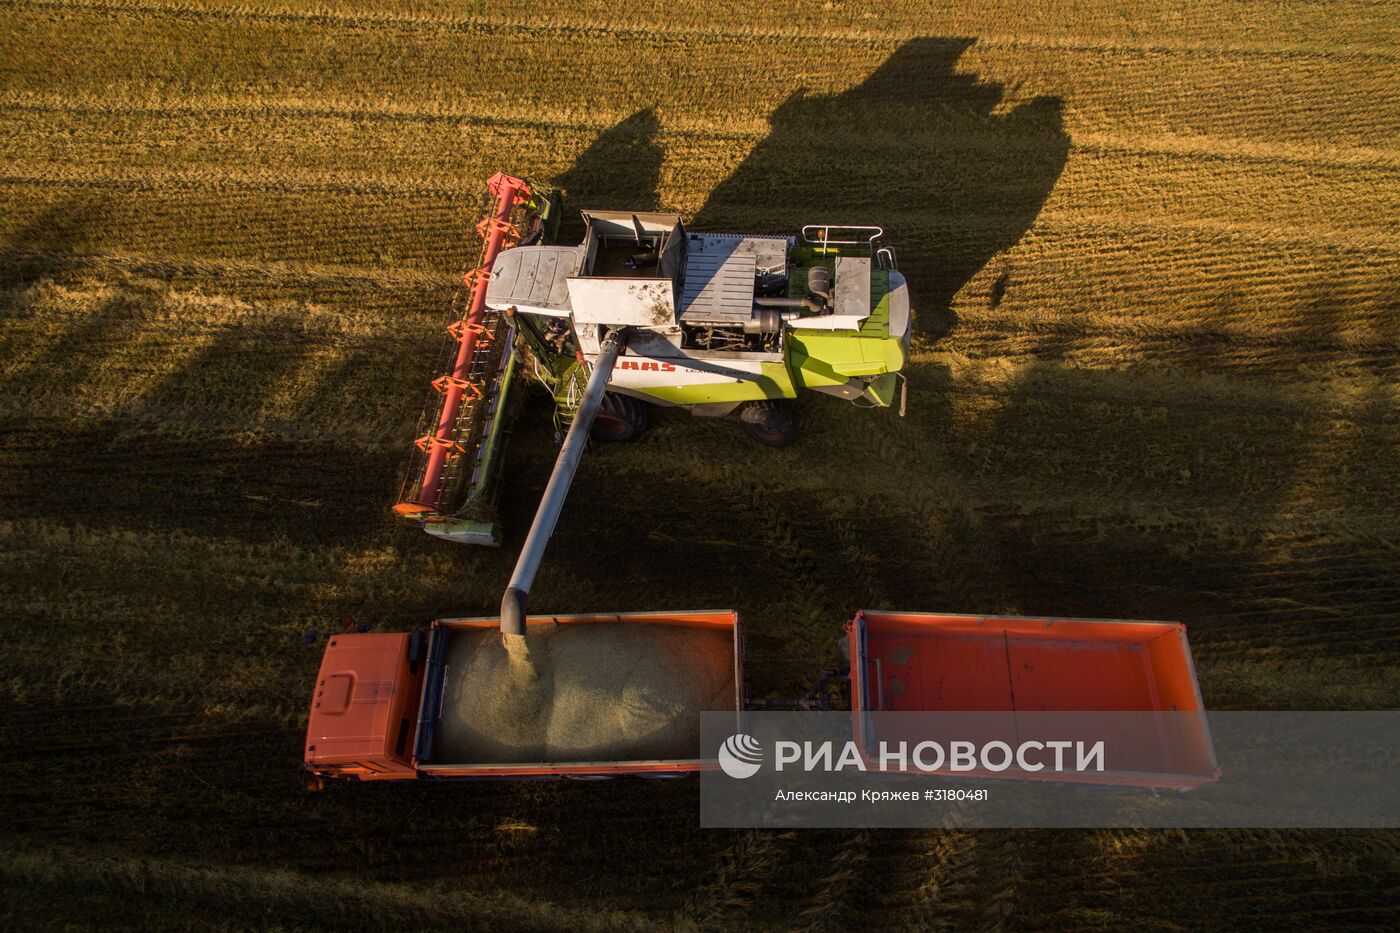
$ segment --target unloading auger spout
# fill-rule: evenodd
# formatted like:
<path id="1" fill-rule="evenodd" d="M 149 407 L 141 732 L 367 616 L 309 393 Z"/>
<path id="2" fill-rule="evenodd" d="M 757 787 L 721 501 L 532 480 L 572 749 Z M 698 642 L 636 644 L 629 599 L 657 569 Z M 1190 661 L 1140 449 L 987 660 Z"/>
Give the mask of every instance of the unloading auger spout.
<path id="1" fill-rule="evenodd" d="M 502 601 L 500 616 L 501 633 L 507 636 L 524 636 L 528 593 L 568 493 L 588 441 L 590 428 L 604 397 L 605 390 L 619 355 L 626 346 L 628 336 L 625 329 L 611 331 L 602 341 L 600 351 L 546 487 Z"/>

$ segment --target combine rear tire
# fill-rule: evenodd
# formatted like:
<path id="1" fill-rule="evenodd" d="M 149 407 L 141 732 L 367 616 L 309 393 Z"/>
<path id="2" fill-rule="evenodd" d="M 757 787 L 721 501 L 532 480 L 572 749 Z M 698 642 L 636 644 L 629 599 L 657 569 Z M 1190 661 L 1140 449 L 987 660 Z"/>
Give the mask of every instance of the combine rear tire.
<path id="1" fill-rule="evenodd" d="M 797 418 L 788 406 L 769 400 L 748 402 L 740 411 L 739 416 L 743 429 L 755 441 L 766 446 L 778 448 L 787 446 L 795 441 L 799 435 Z"/>
<path id="2" fill-rule="evenodd" d="M 590 437 L 597 442 L 623 442 L 635 440 L 643 433 L 647 424 L 647 412 L 644 404 L 631 397 L 608 393 L 604 397 L 590 430 Z"/>

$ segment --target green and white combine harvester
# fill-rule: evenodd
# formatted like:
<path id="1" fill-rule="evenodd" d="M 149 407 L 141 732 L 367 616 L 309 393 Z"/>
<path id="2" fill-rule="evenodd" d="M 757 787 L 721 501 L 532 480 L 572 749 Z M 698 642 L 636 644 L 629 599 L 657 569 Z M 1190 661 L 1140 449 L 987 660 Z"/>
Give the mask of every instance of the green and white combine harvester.
<path id="1" fill-rule="evenodd" d="M 910 292 L 879 227 L 812 224 L 793 237 L 691 231 L 676 213 L 584 210 L 585 236 L 577 246 L 555 243 L 562 206 L 558 193 L 500 173 L 489 182 L 478 261 L 465 277 L 457 322 L 449 329 L 451 366 L 438 380 L 396 512 L 435 535 L 456 542 L 496 545 L 501 541 L 492 503 L 517 384 L 523 378 L 537 380 L 554 396 L 556 428 L 568 434 L 536 524 L 546 540 L 587 439 L 629 441 L 645 431 L 648 405 L 683 407 L 700 416 L 734 416 L 758 443 L 779 447 L 795 441 L 799 427 L 789 401 L 807 389 L 871 407 L 887 407 L 904 396 L 901 371 L 907 359 L 911 329 Z"/>

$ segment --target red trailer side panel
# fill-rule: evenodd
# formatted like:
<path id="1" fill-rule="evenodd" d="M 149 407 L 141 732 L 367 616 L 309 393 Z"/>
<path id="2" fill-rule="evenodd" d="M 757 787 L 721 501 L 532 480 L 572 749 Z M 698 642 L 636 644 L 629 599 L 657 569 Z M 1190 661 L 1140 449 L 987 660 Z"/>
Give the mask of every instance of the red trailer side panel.
<path id="1" fill-rule="evenodd" d="M 848 627 L 852 674 L 853 725 L 862 744 L 870 738 L 864 713 L 874 711 L 967 712 L 1173 712 L 1172 736 L 1150 733 L 1121 736 L 1116 745 L 1136 764 L 1131 772 L 1078 778 L 1099 783 L 1184 787 L 1217 779 L 1218 773 L 1184 625 L 1174 623 L 881 612 L 860 612 Z"/>

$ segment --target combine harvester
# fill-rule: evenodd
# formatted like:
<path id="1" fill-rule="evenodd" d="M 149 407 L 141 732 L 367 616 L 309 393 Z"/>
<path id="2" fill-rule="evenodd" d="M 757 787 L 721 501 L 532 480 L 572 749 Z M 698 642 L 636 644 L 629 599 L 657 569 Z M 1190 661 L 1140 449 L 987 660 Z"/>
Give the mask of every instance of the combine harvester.
<path id="1" fill-rule="evenodd" d="M 396 513 L 432 534 L 460 543 L 500 544 L 489 498 L 499 466 L 517 374 L 535 379 L 554 396 L 559 433 L 578 420 L 586 426 L 566 452 L 580 451 L 586 434 L 600 441 L 631 441 L 646 429 L 647 405 L 682 407 L 704 417 L 736 414 L 747 433 L 762 445 L 785 446 L 797 437 L 797 422 L 786 402 L 806 388 L 872 407 L 888 407 L 895 399 L 911 337 L 909 290 L 878 227 L 809 226 L 801 238 L 687 232 L 678 214 L 585 211 L 586 235 L 578 246 L 552 244 L 561 208 L 555 192 L 536 193 L 522 180 L 499 173 L 491 179 L 479 260 L 465 276 L 462 319 L 449 328 L 450 368 L 435 383 Z"/>
<path id="2" fill-rule="evenodd" d="M 449 542 L 500 544 L 492 499 L 519 381 L 528 375 L 552 393 L 562 446 L 496 617 L 434 620 L 427 633 L 333 635 L 323 658 L 308 725 L 305 764 L 312 780 L 644 775 L 677 775 L 700 771 L 699 713 L 733 710 L 738 728 L 744 708 L 742 627 L 735 611 L 526 616 L 528 592 L 590 436 L 603 441 L 631 440 L 645 429 L 647 404 L 684 407 L 703 417 L 736 414 L 747 433 L 761 444 L 780 447 L 795 440 L 798 426 L 785 402 L 806 388 L 875 408 L 900 400 L 912 325 L 908 287 L 878 226 L 810 225 L 797 237 L 692 232 L 675 213 L 584 212 L 586 235 L 578 246 L 553 243 L 562 205 L 556 194 L 499 173 L 489 183 L 478 260 L 465 277 L 458 322 L 449 327 L 448 365 L 437 381 L 396 514 Z M 860 736 L 865 713 L 881 710 L 1168 710 L 1204 716 L 1182 625 L 866 613 L 848 622 L 850 664 L 824 674 L 817 687 L 789 707 L 827 708 L 831 685 L 850 681 L 854 732 Z M 1183 788 L 1212 778 L 1201 765 L 1180 773 L 1156 770 L 1127 782 Z"/>

